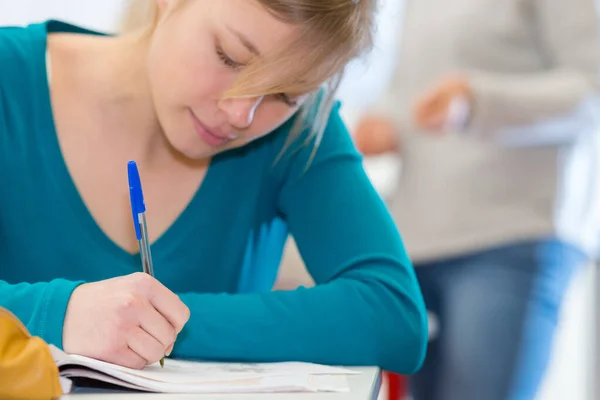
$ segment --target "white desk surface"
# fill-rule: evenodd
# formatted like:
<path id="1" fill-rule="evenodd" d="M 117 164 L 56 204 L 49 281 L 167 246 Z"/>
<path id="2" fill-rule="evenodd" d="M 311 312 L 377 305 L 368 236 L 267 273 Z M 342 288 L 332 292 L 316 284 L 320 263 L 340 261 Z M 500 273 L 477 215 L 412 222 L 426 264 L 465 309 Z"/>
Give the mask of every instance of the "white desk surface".
<path id="1" fill-rule="evenodd" d="M 119 392 L 103 390 L 87 391 L 87 390 L 61 396 L 59 400 L 123 400 L 127 399 L 152 400 L 203 400 L 207 399 L 224 400 L 261 400 L 265 399 L 298 400 L 376 400 L 379 394 L 381 382 L 381 373 L 379 368 L 371 367 L 364 367 L 360 368 L 350 368 L 360 372 L 360 374 L 347 376 L 350 391 L 345 393 L 277 393 L 267 394 L 263 393 L 249 394 L 164 394 L 129 392 Z"/>

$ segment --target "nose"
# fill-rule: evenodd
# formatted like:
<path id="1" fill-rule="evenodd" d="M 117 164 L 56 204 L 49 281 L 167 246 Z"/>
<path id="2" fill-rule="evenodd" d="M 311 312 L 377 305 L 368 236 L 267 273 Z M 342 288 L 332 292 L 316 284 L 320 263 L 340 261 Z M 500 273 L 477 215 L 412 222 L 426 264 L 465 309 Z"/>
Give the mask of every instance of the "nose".
<path id="1" fill-rule="evenodd" d="M 259 97 L 228 99 L 227 99 L 220 102 L 219 108 L 226 113 L 229 124 L 238 129 L 244 129 L 249 127 L 252 123 L 257 109 L 264 98 L 264 96 Z"/>

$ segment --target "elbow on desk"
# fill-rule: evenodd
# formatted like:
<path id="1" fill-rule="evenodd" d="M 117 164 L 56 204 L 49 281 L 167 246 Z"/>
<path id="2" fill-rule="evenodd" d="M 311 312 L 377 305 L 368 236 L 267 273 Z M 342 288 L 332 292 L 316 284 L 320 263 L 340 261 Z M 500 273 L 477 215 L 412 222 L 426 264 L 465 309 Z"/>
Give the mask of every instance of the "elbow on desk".
<path id="1" fill-rule="evenodd" d="M 380 314 L 379 329 L 379 347 L 380 367 L 387 371 L 404 375 L 410 375 L 419 371 L 424 361 L 429 340 L 427 314 L 426 309 L 419 293 L 409 297 L 404 297 L 396 301 Z"/>

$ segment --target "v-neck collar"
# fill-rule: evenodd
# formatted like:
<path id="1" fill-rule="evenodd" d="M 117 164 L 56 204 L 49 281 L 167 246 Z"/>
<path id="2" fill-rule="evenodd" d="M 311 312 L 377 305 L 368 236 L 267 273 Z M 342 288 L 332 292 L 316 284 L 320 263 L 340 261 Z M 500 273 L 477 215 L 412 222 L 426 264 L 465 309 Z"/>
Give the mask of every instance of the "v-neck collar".
<path id="1" fill-rule="evenodd" d="M 41 144 L 43 161 L 53 182 L 56 189 L 70 206 L 70 210 L 75 216 L 80 225 L 81 233 L 89 237 L 91 246 L 97 246 L 120 262 L 135 266 L 139 261 L 139 252 L 130 253 L 113 241 L 99 226 L 81 197 L 64 159 L 57 134 L 52 107 L 50 89 L 48 85 L 48 72 L 46 68 L 47 34 L 54 32 L 83 32 L 93 34 L 98 33 L 57 21 L 49 21 L 31 28 L 36 29 L 43 29 L 46 34 L 40 48 L 34 49 L 40 52 L 40 64 L 35 66 L 37 72 L 35 76 L 42 91 L 38 95 L 36 115 L 39 120 L 38 127 L 51 127 L 50 131 L 43 132 Z M 201 217 L 200 212 L 210 204 L 202 205 L 204 194 L 216 189 L 218 170 L 225 165 L 217 161 L 219 157 L 215 157 L 211 162 L 204 178 L 189 203 L 166 231 L 152 243 L 151 247 L 153 258 L 157 261 L 163 259 L 173 252 L 189 234 Z M 123 165 L 123 173 L 127 174 L 127 166 Z"/>

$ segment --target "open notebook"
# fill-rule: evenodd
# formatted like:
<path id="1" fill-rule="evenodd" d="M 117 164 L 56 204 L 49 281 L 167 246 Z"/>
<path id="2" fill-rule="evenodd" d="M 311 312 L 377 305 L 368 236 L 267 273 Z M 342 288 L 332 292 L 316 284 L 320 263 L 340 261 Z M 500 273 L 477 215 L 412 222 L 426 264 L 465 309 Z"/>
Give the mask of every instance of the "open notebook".
<path id="1" fill-rule="evenodd" d="M 345 392 L 349 390 L 346 376 L 358 373 L 347 369 L 308 363 L 291 362 L 281 363 L 225 363 L 199 362 L 165 359 L 164 369 L 158 363 L 150 365 L 141 370 L 136 370 L 77 355 L 69 355 L 50 345 L 52 354 L 60 371 L 61 383 L 65 393 L 71 392 L 74 385 L 81 381 L 103 383 L 119 388 L 162 393 L 255 393 L 294 392 Z"/>

